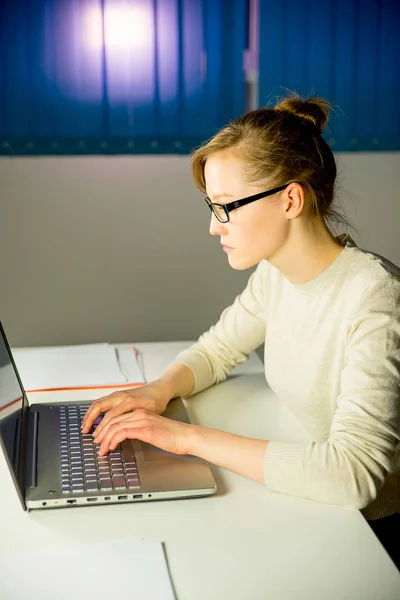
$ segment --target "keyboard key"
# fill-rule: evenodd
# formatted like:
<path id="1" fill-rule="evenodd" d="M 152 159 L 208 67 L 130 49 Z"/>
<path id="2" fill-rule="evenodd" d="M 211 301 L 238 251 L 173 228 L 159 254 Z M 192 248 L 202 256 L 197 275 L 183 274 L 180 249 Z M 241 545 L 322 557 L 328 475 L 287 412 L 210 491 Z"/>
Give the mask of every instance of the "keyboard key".
<path id="1" fill-rule="evenodd" d="M 89 491 L 95 491 L 99 490 L 99 486 L 97 482 L 98 481 L 90 481 L 86 483 L 86 490 Z M 104 487 L 103 489 L 105 489 Z"/>
<path id="2" fill-rule="evenodd" d="M 74 480 L 73 476 L 70 482 L 70 486 L 71 484 L 72 488 L 80 487 L 82 486 L 83 488 L 84 482 L 82 478 L 81 478 Z"/>
<path id="3" fill-rule="evenodd" d="M 122 467 L 119 469 L 112 469 L 112 475 L 113 477 L 118 476 L 122 476 L 123 478 L 125 474 L 123 469 Z"/>
<path id="4" fill-rule="evenodd" d="M 110 478 L 111 472 L 109 469 L 101 468 L 98 469 L 99 477 L 102 478 Z"/>
<path id="5" fill-rule="evenodd" d="M 100 471 L 99 469 L 98 474 L 98 478 L 101 479 L 110 479 L 111 477 L 111 472 L 109 471 L 104 471 L 106 470 Z"/>
<path id="6" fill-rule="evenodd" d="M 122 489 L 126 488 L 126 484 L 125 477 L 121 476 L 116 476 L 112 478 L 112 479 L 115 489 Z"/>
<path id="7" fill-rule="evenodd" d="M 111 490 L 113 489 L 111 479 L 102 479 L 104 480 L 100 480 L 100 488 L 102 491 Z"/>
<path id="8" fill-rule="evenodd" d="M 72 479 L 77 478 L 83 479 L 83 470 L 81 469 L 72 469 L 71 474 Z"/>

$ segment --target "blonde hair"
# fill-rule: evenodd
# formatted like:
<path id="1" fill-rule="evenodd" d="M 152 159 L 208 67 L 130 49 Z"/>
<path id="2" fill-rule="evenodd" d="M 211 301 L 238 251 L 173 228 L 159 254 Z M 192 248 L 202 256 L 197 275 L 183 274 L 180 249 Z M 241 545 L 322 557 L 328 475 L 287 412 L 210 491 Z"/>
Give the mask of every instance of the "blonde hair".
<path id="1" fill-rule="evenodd" d="M 296 94 L 292 93 L 273 108 L 266 107 L 254 110 L 232 121 L 202 146 L 192 153 L 191 162 L 192 172 L 196 185 L 202 192 L 206 192 L 206 184 L 204 170 L 207 159 L 214 154 L 228 151 L 243 160 L 243 175 L 247 183 L 263 186 L 277 187 L 293 181 L 301 182 L 305 191 L 306 199 L 311 203 L 311 213 L 327 220 L 332 220 L 351 226 L 343 215 L 333 209 L 334 187 L 337 171 L 333 153 L 321 134 L 328 120 L 331 107 L 330 103 L 323 98 L 311 97 L 303 100 Z"/>

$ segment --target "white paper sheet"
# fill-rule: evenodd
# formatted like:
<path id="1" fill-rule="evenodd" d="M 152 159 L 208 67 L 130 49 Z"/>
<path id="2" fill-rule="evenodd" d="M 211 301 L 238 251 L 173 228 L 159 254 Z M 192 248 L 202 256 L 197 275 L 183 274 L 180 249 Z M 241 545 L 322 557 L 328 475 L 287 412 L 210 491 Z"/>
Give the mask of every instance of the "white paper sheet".
<path id="1" fill-rule="evenodd" d="M 144 600 L 176 600 L 168 571 L 162 542 L 127 538 L 123 539 L 55 547 L 29 554 L 22 553 L 2 558 L 0 563 L 1 597 L 8 600 L 68 600 L 80 598 L 102 600 L 137 598 Z"/>
<path id="2" fill-rule="evenodd" d="M 106 343 L 71 346 L 36 348 L 12 348 L 12 353 L 23 384 L 26 390 L 56 389 L 74 387 L 84 387 L 132 383 L 143 383 L 143 377 L 138 365 L 134 350 L 130 348 L 124 349 L 123 356 L 123 365 L 121 369 L 120 353 L 112 345 Z"/>

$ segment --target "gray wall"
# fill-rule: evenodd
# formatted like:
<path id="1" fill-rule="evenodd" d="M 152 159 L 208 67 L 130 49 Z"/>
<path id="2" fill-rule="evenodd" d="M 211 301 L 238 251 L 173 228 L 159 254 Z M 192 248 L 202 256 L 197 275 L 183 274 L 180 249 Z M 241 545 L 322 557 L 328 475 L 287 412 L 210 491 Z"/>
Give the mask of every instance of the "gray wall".
<path id="1" fill-rule="evenodd" d="M 126 157 L 0 158 L 0 316 L 12 345 L 48 345 L 105 341 L 114 342 L 194 339 L 217 319 L 221 311 L 245 285 L 251 271 L 239 272 L 231 269 L 217 239 L 208 235 L 209 214 L 200 194 L 192 184 L 188 158 L 180 156 Z M 400 203 L 398 191 L 400 164 L 400 153 L 360 154 L 338 154 L 340 204 L 359 231 L 352 234 L 358 244 L 379 253 L 400 265 Z"/>

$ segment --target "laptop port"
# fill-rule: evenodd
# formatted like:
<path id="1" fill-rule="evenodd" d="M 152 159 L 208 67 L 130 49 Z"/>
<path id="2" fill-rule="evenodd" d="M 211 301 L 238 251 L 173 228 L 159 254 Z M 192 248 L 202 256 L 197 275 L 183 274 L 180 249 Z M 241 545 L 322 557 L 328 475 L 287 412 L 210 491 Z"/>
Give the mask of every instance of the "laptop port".
<path id="1" fill-rule="evenodd" d="M 143 494 L 135 494 L 137 495 L 133 495 L 133 499 L 139 499 L 143 498 Z"/>
<path id="2" fill-rule="evenodd" d="M 67 504 L 74 504 L 76 503 L 76 499 L 70 499 L 72 500 L 67 500 Z"/>
<path id="3" fill-rule="evenodd" d="M 105 496 L 107 497 L 104 497 L 105 502 L 106 501 L 110 500 L 110 496 Z"/>
<path id="4" fill-rule="evenodd" d="M 94 502 L 98 500 L 98 498 L 93 498 L 93 497 L 91 498 L 87 498 L 87 501 L 90 502 Z"/>
<path id="5" fill-rule="evenodd" d="M 118 496 L 118 500 L 127 500 L 128 498 L 128 496 L 126 495 L 120 495 L 122 496 Z"/>

